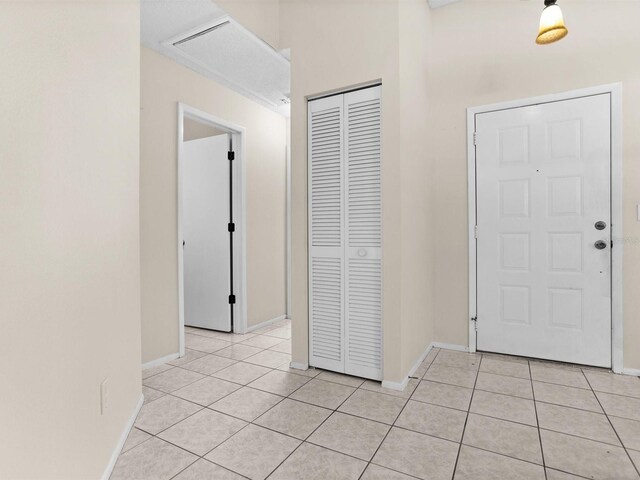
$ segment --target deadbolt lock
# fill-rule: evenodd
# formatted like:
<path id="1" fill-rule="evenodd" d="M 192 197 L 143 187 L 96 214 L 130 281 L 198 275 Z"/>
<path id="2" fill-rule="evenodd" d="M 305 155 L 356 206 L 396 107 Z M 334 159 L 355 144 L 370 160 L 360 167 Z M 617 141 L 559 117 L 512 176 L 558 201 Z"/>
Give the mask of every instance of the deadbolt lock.
<path id="1" fill-rule="evenodd" d="M 594 224 L 596 230 L 604 230 L 606 227 L 606 223 L 603 221 L 599 221 Z"/>

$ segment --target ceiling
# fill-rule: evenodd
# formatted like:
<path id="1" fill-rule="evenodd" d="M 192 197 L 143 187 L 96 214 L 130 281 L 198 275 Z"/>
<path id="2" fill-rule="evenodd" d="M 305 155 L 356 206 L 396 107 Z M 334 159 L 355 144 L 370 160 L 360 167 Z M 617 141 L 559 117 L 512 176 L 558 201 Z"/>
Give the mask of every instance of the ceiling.
<path id="1" fill-rule="evenodd" d="M 141 44 L 146 46 L 207 77 L 283 115 L 289 115 L 290 63 L 288 58 L 274 49 L 238 23 L 225 12 L 209 0 L 190 0 L 186 1 L 164 0 L 141 0 Z"/>
<path id="2" fill-rule="evenodd" d="M 431 8 L 436 8 L 452 3 L 459 1 L 460 0 L 428 0 Z"/>

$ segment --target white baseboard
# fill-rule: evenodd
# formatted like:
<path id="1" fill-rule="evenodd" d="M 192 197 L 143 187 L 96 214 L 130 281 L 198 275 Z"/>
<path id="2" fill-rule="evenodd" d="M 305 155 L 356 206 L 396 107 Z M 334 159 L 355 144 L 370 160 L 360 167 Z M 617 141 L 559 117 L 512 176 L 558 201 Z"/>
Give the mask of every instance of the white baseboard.
<path id="1" fill-rule="evenodd" d="M 166 363 L 170 361 L 181 357 L 179 353 L 174 353 L 142 364 L 142 370 L 144 370 L 158 366 Z"/>
<path id="2" fill-rule="evenodd" d="M 434 348 L 438 348 L 456 351 L 466 352 L 470 352 L 468 346 L 464 346 L 455 344 L 442 343 L 438 342 L 432 342 L 431 346 Z"/>
<path id="3" fill-rule="evenodd" d="M 283 320 L 287 319 L 287 315 L 283 314 L 272 319 L 264 321 L 258 324 L 251 326 L 247 327 L 246 332 L 247 333 L 254 331 L 274 323 Z"/>
<path id="4" fill-rule="evenodd" d="M 308 370 L 309 366 L 309 364 L 308 363 L 290 362 L 290 368 L 298 370 Z"/>
<path id="5" fill-rule="evenodd" d="M 623 367 L 622 373 L 623 375 L 638 376 L 640 377 L 640 369 L 624 368 Z"/>
<path id="6" fill-rule="evenodd" d="M 133 427 L 138 414 L 144 402 L 144 397 L 142 393 L 125 427 L 106 467 L 101 478 L 103 480 L 108 480 L 112 473 L 121 452 L 125 444 L 129 434 Z"/>
<path id="7" fill-rule="evenodd" d="M 403 391 L 406 387 L 409 381 L 409 377 L 411 377 L 420 366 L 434 346 L 433 342 L 426 347 L 426 348 L 411 368 L 408 373 L 404 378 L 403 382 L 396 382 L 385 380 L 382 381 L 382 387 L 394 390 Z"/>

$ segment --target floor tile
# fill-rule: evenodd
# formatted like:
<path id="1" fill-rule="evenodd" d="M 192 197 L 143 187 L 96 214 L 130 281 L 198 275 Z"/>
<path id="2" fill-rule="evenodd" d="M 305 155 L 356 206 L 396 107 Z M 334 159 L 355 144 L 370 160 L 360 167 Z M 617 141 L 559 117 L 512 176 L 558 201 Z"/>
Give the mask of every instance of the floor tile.
<path id="1" fill-rule="evenodd" d="M 269 350 L 264 350 L 256 354 L 249 357 L 245 360 L 246 362 L 271 368 L 275 368 L 281 365 L 290 363 L 291 359 L 291 355 Z"/>
<path id="2" fill-rule="evenodd" d="M 270 476 L 268 480 L 357 480 L 366 466 L 366 462 L 312 444 L 304 443 Z"/>
<path id="3" fill-rule="evenodd" d="M 221 332 L 218 331 L 195 327 L 185 327 L 185 333 L 196 335 L 209 338 L 216 338 Z"/>
<path id="4" fill-rule="evenodd" d="M 545 472 L 542 466 L 504 456 L 463 445 L 461 448 L 454 478 L 454 480 L 527 480 L 545 480 Z"/>
<path id="5" fill-rule="evenodd" d="M 142 392 L 144 396 L 144 402 L 145 404 L 153 401 L 165 395 L 166 395 L 166 393 L 161 391 L 150 388 L 143 385 L 142 388 Z"/>
<path id="6" fill-rule="evenodd" d="M 407 475 L 373 464 L 369 464 L 361 478 L 361 480 L 412 480 L 416 477 L 411 477 Z"/>
<path id="7" fill-rule="evenodd" d="M 276 368 L 277 370 L 299 375 L 302 375 L 310 378 L 314 378 L 322 372 L 314 368 L 309 368 L 305 370 L 295 368 L 291 368 L 289 365 L 285 364 Z"/>
<path id="8" fill-rule="evenodd" d="M 145 369 L 142 370 L 142 378 L 143 380 L 148 378 L 152 376 L 169 370 L 175 367 L 169 364 L 162 364 L 157 366 Z"/>
<path id="9" fill-rule="evenodd" d="M 457 442 L 461 440 L 467 415 L 465 412 L 445 407 L 409 400 L 395 424 L 395 426 Z"/>
<path id="10" fill-rule="evenodd" d="M 135 423 L 136 427 L 148 433 L 155 435 L 200 410 L 202 407 L 193 403 L 168 395 L 167 395 L 161 398 L 143 406 L 140 411 Z"/>
<path id="11" fill-rule="evenodd" d="M 474 392 L 470 410 L 471 412 L 496 418 L 525 424 L 533 426 L 537 426 L 536 414 L 533 400 L 481 391 Z"/>
<path id="12" fill-rule="evenodd" d="M 206 377 L 172 393 L 173 395 L 203 406 L 207 406 L 213 403 L 231 393 L 242 387 L 238 384 L 211 377 Z"/>
<path id="13" fill-rule="evenodd" d="M 402 390 L 396 390 L 387 388 L 382 386 L 381 382 L 374 381 L 370 380 L 366 380 L 359 388 L 377 393 L 381 393 L 402 398 L 408 398 L 412 395 L 420 381 L 421 380 L 412 378 L 408 382 L 406 387 Z"/>
<path id="14" fill-rule="evenodd" d="M 257 418 L 282 400 L 280 396 L 246 387 L 244 387 L 238 390 L 209 406 L 211 409 L 251 422 Z"/>
<path id="15" fill-rule="evenodd" d="M 279 338 L 284 339 L 290 339 L 291 337 L 291 329 L 286 327 L 279 327 L 265 332 L 265 335 Z"/>
<path id="16" fill-rule="evenodd" d="M 444 440 L 413 432 L 393 427 L 383 442 L 380 448 L 374 457 L 372 463 L 420 478 L 432 480 L 451 480 L 458 451 L 458 444 Z"/>
<path id="17" fill-rule="evenodd" d="M 206 375 L 211 375 L 227 367 L 236 363 L 236 361 L 232 359 L 216 356 L 218 355 L 207 355 L 188 363 L 183 364 L 182 368 L 197 372 Z"/>
<path id="18" fill-rule="evenodd" d="M 638 421 L 622 418 L 610 417 L 610 420 L 619 436 L 625 448 L 640 451 L 640 421 Z"/>
<path id="19" fill-rule="evenodd" d="M 292 399 L 298 400 L 327 408 L 334 409 L 338 408 L 355 390 L 354 388 L 330 382 L 326 382 L 314 378 L 291 395 Z"/>
<path id="20" fill-rule="evenodd" d="M 109 480 L 168 480 L 198 459 L 196 456 L 156 438 L 152 438 L 140 445 L 120 455 Z"/>
<path id="21" fill-rule="evenodd" d="M 526 379 L 530 379 L 530 372 L 528 363 L 515 362 L 491 357 L 484 357 L 480 366 L 480 372 L 484 372 L 520 378 Z"/>
<path id="22" fill-rule="evenodd" d="M 597 480 L 638 480 L 639 477 L 623 448 L 609 445 L 581 438 L 553 432 L 540 430 L 546 466 L 551 468 Z"/>
<path id="23" fill-rule="evenodd" d="M 121 454 L 139 445 L 153 436 L 145 432 L 134 427 L 131 430 L 124 445 Z"/>
<path id="24" fill-rule="evenodd" d="M 382 442 L 390 427 L 384 424 L 345 414 L 334 412 L 306 441 L 321 446 L 367 461 L 371 459 Z"/>
<path id="25" fill-rule="evenodd" d="M 206 456 L 206 459 L 247 477 L 253 480 L 263 480 L 298 447 L 300 441 L 255 425 L 249 425 L 216 448 Z"/>
<path id="26" fill-rule="evenodd" d="M 360 389 L 359 389 L 340 406 L 339 411 L 345 413 L 388 424 L 392 424 L 397 418 L 407 401 L 406 399 Z"/>
<path id="27" fill-rule="evenodd" d="M 219 332 L 216 336 L 218 339 L 232 343 L 240 343 L 248 340 L 258 335 L 252 333 L 240 334 Z"/>
<path id="28" fill-rule="evenodd" d="M 454 351 L 441 349 L 435 358 L 432 362 L 432 366 L 446 366 L 460 368 L 465 368 L 474 370 L 478 370 L 482 356 L 478 354 Z"/>
<path id="29" fill-rule="evenodd" d="M 223 357 L 230 358 L 236 360 L 243 360 L 262 351 L 262 349 L 241 344 L 234 344 L 216 352 L 216 355 Z"/>
<path id="30" fill-rule="evenodd" d="M 214 464 L 204 459 L 200 459 L 195 463 L 176 476 L 171 480 L 245 480 L 245 478 L 224 468 Z"/>
<path id="31" fill-rule="evenodd" d="M 282 339 L 262 335 L 258 335 L 245 341 L 241 342 L 241 344 L 264 349 L 270 348 L 282 342 Z"/>
<path id="32" fill-rule="evenodd" d="M 480 372 L 477 379 L 476 385 L 476 389 L 481 390 L 524 398 L 531 399 L 533 398 L 532 386 L 530 380 L 483 372 Z"/>
<path id="33" fill-rule="evenodd" d="M 546 364 L 535 362 L 530 363 L 532 379 L 537 381 L 562 385 L 586 389 L 591 389 L 584 375 L 580 369 L 575 369 L 571 370 L 564 368 L 558 368 Z"/>
<path id="34" fill-rule="evenodd" d="M 547 480 L 581 480 L 585 477 L 580 477 L 553 469 L 546 468 Z"/>
<path id="35" fill-rule="evenodd" d="M 596 396 L 600 402 L 602 407 L 607 415 L 631 419 L 640 421 L 640 399 L 600 392 L 596 392 Z"/>
<path id="36" fill-rule="evenodd" d="M 245 385 L 272 371 L 268 368 L 243 362 L 238 362 L 228 367 L 218 371 L 213 374 L 214 377 Z"/>
<path id="37" fill-rule="evenodd" d="M 361 386 L 364 382 L 363 378 L 356 377 L 328 371 L 324 371 L 316 378 L 323 380 L 341 384 L 353 387 L 357 387 Z"/>
<path id="38" fill-rule="evenodd" d="M 207 409 L 203 409 L 159 434 L 158 437 L 193 453 L 200 456 L 204 455 L 247 425 L 244 421 Z"/>
<path id="39" fill-rule="evenodd" d="M 288 354 L 290 355 L 292 350 L 291 340 L 286 340 L 272 347 L 270 347 L 270 350 Z"/>
<path id="40" fill-rule="evenodd" d="M 174 368 L 144 380 L 143 385 L 168 393 L 172 392 L 203 378 L 203 375 L 192 371 L 179 368 Z"/>
<path id="41" fill-rule="evenodd" d="M 539 436 L 537 428 L 494 418 L 478 415 L 471 413 L 468 418 L 464 433 L 463 444 L 526 461 L 542 465 L 542 455 Z"/>
<path id="42" fill-rule="evenodd" d="M 632 461 L 635 465 L 636 469 L 640 471 L 640 451 L 628 450 L 628 453 Z"/>
<path id="43" fill-rule="evenodd" d="M 475 369 L 471 369 L 432 364 L 423 378 L 426 380 L 465 387 L 469 388 L 473 388 L 475 383 L 477 372 Z"/>
<path id="44" fill-rule="evenodd" d="M 265 375 L 250 383 L 248 386 L 257 389 L 283 396 L 288 396 L 310 380 L 308 377 L 288 373 L 277 370 L 273 370 Z"/>
<path id="45" fill-rule="evenodd" d="M 539 401 L 581 409 L 601 413 L 603 412 L 593 392 L 589 390 L 545 383 L 534 381 L 533 383 L 536 402 Z"/>
<path id="46" fill-rule="evenodd" d="M 321 407 L 289 399 L 284 399 L 283 401 L 272 408 L 254 421 L 254 423 L 279 432 L 288 435 L 304 440 L 324 421 L 331 415 L 332 411 Z"/>
<path id="47" fill-rule="evenodd" d="M 619 446 L 620 443 L 609 421 L 605 415 L 592 412 L 544 403 L 537 402 L 537 411 L 539 424 L 540 428 L 582 437 L 601 442 Z"/>
<path id="48" fill-rule="evenodd" d="M 196 350 L 192 350 L 187 348 L 186 347 L 184 356 L 167 362 L 168 364 L 176 366 L 181 366 L 203 356 L 208 355 L 204 352 L 201 352 Z"/>
<path id="49" fill-rule="evenodd" d="M 469 410 L 473 390 L 468 388 L 422 380 L 416 389 L 411 398 L 415 400 L 437 405 L 453 408 L 465 411 Z"/>
<path id="50" fill-rule="evenodd" d="M 603 392 L 640 398 L 640 378 L 634 376 L 624 375 L 618 375 L 611 373 L 603 373 L 591 371 L 584 371 L 585 375 L 593 390 Z"/>
<path id="51" fill-rule="evenodd" d="M 203 352 L 208 353 L 212 353 L 227 347 L 231 344 L 231 343 L 220 340 L 219 339 L 190 334 L 185 334 L 185 344 L 186 348 Z"/>

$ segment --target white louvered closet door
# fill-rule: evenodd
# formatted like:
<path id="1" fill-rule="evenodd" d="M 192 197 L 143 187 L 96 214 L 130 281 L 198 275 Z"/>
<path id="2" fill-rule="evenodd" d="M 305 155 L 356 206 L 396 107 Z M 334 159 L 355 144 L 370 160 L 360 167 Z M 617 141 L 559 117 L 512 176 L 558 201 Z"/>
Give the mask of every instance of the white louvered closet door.
<path id="1" fill-rule="evenodd" d="M 310 364 L 317 367 L 340 372 L 344 371 L 344 231 L 343 126 L 343 100 L 341 95 L 309 102 L 308 115 L 309 133 L 308 137 L 309 233 L 309 266 Z"/>
<path id="2" fill-rule="evenodd" d="M 381 135 L 380 86 L 344 94 L 346 208 L 345 213 L 346 250 L 345 315 L 345 372 L 352 375 L 382 380 L 382 303 L 381 230 Z"/>
<path id="3" fill-rule="evenodd" d="M 310 338 L 310 364 L 317 367 L 378 380 L 382 379 L 382 278 L 381 255 L 381 172 L 380 87 L 373 87 L 309 102 L 309 146 Z"/>

